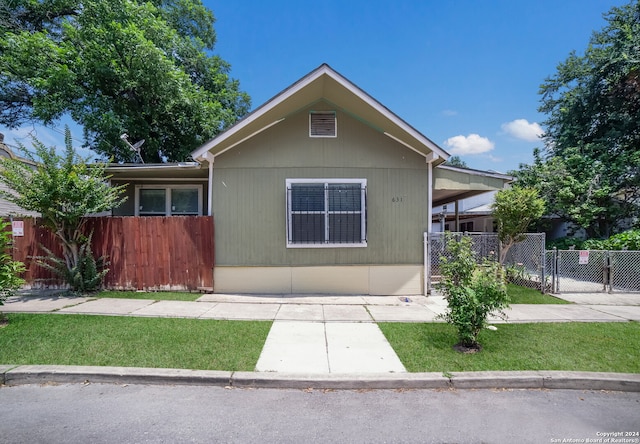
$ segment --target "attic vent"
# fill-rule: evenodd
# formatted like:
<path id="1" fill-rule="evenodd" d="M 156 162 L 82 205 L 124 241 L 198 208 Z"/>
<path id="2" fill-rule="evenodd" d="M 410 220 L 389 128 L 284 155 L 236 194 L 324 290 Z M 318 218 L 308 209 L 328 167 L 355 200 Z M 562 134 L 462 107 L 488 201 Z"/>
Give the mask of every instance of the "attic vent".
<path id="1" fill-rule="evenodd" d="M 336 137 L 337 133 L 337 127 L 336 112 L 310 112 L 310 137 Z"/>

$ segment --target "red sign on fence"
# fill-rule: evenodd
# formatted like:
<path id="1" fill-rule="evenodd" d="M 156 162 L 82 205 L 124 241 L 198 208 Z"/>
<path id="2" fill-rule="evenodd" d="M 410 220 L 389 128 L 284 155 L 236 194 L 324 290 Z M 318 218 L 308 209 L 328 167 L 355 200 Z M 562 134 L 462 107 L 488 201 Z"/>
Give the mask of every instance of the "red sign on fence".
<path id="1" fill-rule="evenodd" d="M 584 265 L 588 264 L 589 260 L 589 251 L 587 250 L 581 250 L 579 253 L 579 264 Z"/>
<path id="2" fill-rule="evenodd" d="M 24 236 L 24 221 L 20 220 L 15 220 L 17 221 L 12 221 L 12 232 L 13 236 L 22 237 Z"/>

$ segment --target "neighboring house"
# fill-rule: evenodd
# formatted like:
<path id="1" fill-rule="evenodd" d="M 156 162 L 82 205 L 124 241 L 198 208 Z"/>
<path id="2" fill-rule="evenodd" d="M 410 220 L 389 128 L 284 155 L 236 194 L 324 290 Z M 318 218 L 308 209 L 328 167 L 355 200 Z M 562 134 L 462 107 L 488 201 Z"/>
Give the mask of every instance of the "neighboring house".
<path id="1" fill-rule="evenodd" d="M 37 217 L 40 213 L 24 210 L 24 209 L 5 199 L 0 197 L 0 217 L 11 217 L 16 216 L 25 217 L 23 216 Z M 17 156 L 4 142 L 4 135 L 0 133 L 0 156 L 2 157 L 20 160 L 26 164 L 33 164 L 30 160 Z M 0 182 L 0 189 L 4 191 L 8 191 L 8 187 L 4 183 Z"/>
<path id="2" fill-rule="evenodd" d="M 107 169 L 107 173 L 112 176 L 110 181 L 114 185 L 128 184 L 125 190 L 126 201 L 120 206 L 111 211 L 113 216 L 195 216 L 207 214 L 208 190 L 208 170 L 195 162 L 165 164 L 112 164 Z"/>
<path id="3" fill-rule="evenodd" d="M 489 192 L 481 195 L 446 204 L 438 207 L 434 207 L 432 216 L 434 231 L 439 232 L 449 231 L 454 232 L 494 232 L 495 228 L 492 213 L 491 206 L 495 192 Z"/>
<path id="4" fill-rule="evenodd" d="M 440 232 L 448 231 L 455 232 L 495 232 L 496 230 L 491 208 L 497 191 L 488 191 L 477 195 L 448 202 L 445 204 L 434 207 L 432 216 L 433 226 L 433 231 Z M 505 181 L 505 186 L 513 180 L 513 177 L 500 173 L 489 171 L 483 171 L 447 166 L 441 166 L 440 168 L 454 169 L 465 172 L 470 175 L 497 178 Z"/>
<path id="5" fill-rule="evenodd" d="M 133 214 L 162 212 L 173 215 L 169 195 L 184 186 L 202 185 L 202 212 L 215 215 L 215 241 L 214 291 L 245 293 L 309 293 L 403 295 L 424 294 L 424 262 L 423 233 L 431 231 L 432 207 L 487 191 L 501 189 L 507 180 L 503 177 L 470 173 L 464 169 L 440 166 L 450 156 L 445 151 L 325 63 L 258 108 L 226 131 L 194 151 L 191 156 L 203 166 L 185 170 L 168 167 L 179 176 L 179 180 L 162 179 L 152 166 L 138 166 L 113 178 L 116 183 L 135 169 L 166 192 L 145 191 L 158 189 L 133 181 Z M 131 202 L 118 211 L 132 211 Z"/>

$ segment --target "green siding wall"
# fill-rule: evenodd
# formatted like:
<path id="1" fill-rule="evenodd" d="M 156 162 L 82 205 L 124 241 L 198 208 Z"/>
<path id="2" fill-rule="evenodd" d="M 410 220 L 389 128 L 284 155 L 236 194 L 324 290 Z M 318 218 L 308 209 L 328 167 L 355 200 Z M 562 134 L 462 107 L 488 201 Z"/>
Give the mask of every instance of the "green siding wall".
<path id="1" fill-rule="evenodd" d="M 308 133 L 308 110 L 332 109 L 327 104 L 318 103 L 267 130 L 248 141 L 217 157 L 214 164 L 213 205 L 215 228 L 216 266 L 289 266 L 351 264 L 420 264 L 423 260 L 422 234 L 427 228 L 427 199 L 428 169 L 424 158 L 381 133 L 346 114 L 338 111 L 338 138 L 309 138 Z M 368 246 L 363 248 L 286 248 L 286 190 L 285 181 L 289 178 L 367 178 L 368 193 L 367 198 Z"/>

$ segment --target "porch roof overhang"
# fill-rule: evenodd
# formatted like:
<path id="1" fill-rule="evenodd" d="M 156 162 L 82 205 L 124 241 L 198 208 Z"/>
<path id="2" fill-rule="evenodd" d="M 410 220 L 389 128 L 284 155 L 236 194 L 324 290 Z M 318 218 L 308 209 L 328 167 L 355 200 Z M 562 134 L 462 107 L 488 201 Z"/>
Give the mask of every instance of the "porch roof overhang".
<path id="1" fill-rule="evenodd" d="M 195 162 L 181 162 L 179 163 L 138 164 L 111 164 L 107 166 L 106 173 L 110 175 L 112 180 L 125 180 L 180 179 L 192 179 L 196 180 L 207 179 L 208 175 L 207 169 L 203 169 L 199 163 Z"/>
<path id="2" fill-rule="evenodd" d="M 201 162 L 213 162 L 215 157 L 231 149 L 257 134 L 279 123 L 301 110 L 320 101 L 325 101 L 360 120 L 403 146 L 416 152 L 425 157 L 426 162 L 437 165 L 443 162 L 449 157 L 448 153 L 361 89 L 324 63 L 319 67 L 262 105 L 224 132 L 202 145 L 192 153 L 192 157 Z"/>
<path id="3" fill-rule="evenodd" d="M 436 207 L 487 192 L 501 190 L 515 179 L 511 176 L 491 171 L 485 171 L 462 168 L 445 165 L 441 165 L 433 169 L 433 197 L 432 206 Z"/>

